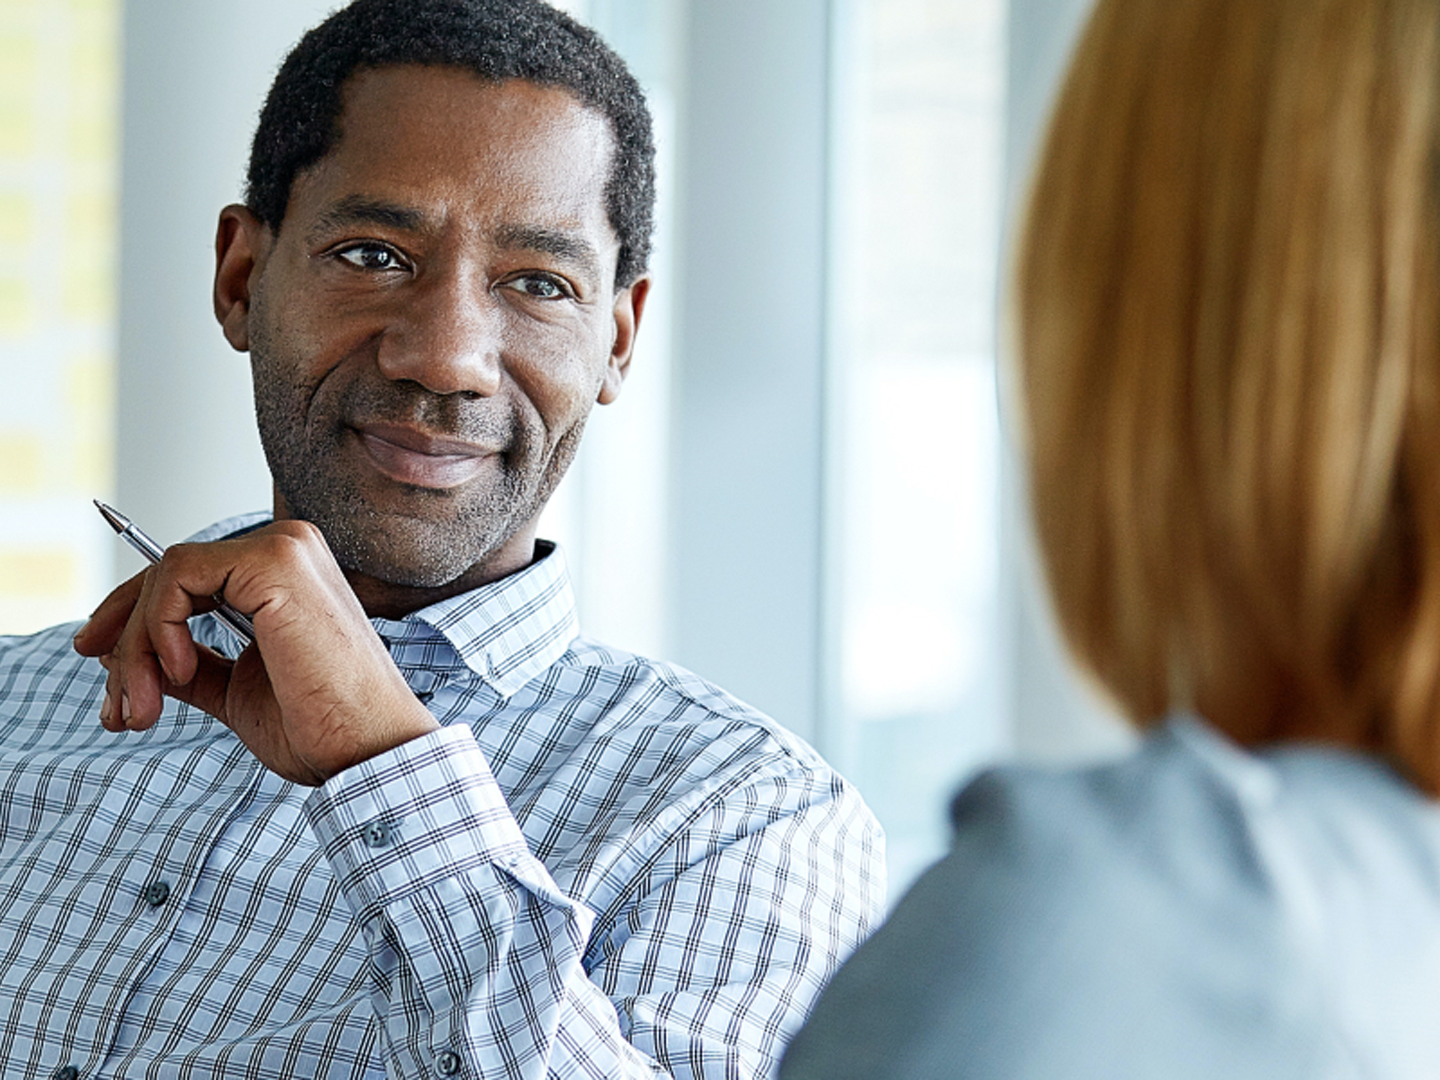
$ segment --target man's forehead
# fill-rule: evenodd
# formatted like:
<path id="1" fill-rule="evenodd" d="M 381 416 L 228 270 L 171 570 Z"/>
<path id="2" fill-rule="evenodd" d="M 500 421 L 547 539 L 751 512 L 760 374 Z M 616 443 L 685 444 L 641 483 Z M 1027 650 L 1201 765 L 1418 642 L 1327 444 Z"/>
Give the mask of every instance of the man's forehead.
<path id="1" fill-rule="evenodd" d="M 343 141 L 356 120 L 390 122 L 455 122 L 468 111 L 488 120 L 495 133 L 539 139 L 555 135 L 560 126 L 584 127 L 611 152 L 615 144 L 611 122 L 599 109 L 587 104 L 568 88 L 521 78 L 494 79 L 462 67 L 447 65 L 399 64 L 358 68 L 342 85 L 337 144 Z"/>
<path id="2" fill-rule="evenodd" d="M 446 187 L 487 186 L 490 198 L 507 196 L 542 201 L 602 212 L 614 154 L 614 140 L 605 117 L 580 103 L 568 91 L 519 80 L 493 81 L 456 69 L 409 65 L 364 70 L 347 85 L 335 144 L 327 154 L 297 176 L 292 198 L 301 187 L 327 187 L 327 201 L 352 195 L 406 192 L 418 202 L 426 192 L 443 196 Z"/>

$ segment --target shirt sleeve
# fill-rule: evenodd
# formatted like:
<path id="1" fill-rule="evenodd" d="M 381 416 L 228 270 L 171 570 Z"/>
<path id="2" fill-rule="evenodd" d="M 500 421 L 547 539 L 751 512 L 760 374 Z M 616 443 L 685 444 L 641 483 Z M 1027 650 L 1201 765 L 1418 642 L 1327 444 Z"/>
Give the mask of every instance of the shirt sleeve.
<path id="1" fill-rule="evenodd" d="M 638 878 L 633 899 L 596 940 L 596 914 L 563 892 L 529 848 L 468 726 L 450 726 L 343 772 L 311 796 L 306 811 L 368 945 L 375 1014 L 389 1074 L 403 1077 L 732 1078 L 764 1076 L 825 978 L 869 925 L 852 907 L 877 907 L 879 899 L 837 901 L 838 883 L 821 887 L 812 879 L 842 873 L 827 850 L 820 866 L 795 871 L 789 902 L 799 912 L 842 927 L 840 946 L 816 941 L 777 904 L 768 904 L 769 919 L 736 928 L 734 897 L 714 893 L 719 880 L 741 887 L 759 864 L 785 861 L 782 831 L 812 814 L 769 811 L 765 821 L 781 829 L 733 827 L 731 836 L 700 828 L 678 830 L 667 856 Z M 850 853 L 851 838 L 808 828 L 813 843 Z M 820 820 L 836 818 L 835 810 L 815 808 Z"/>

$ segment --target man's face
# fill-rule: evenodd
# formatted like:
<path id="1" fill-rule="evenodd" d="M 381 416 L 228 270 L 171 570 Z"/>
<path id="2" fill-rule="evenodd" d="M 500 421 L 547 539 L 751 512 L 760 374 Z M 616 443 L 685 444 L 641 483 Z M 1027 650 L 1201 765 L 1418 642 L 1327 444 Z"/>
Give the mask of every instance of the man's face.
<path id="1" fill-rule="evenodd" d="M 221 216 L 216 308 L 231 344 L 250 351 L 260 433 L 276 486 L 276 516 L 303 518 L 320 526 L 342 566 L 376 582 L 429 590 L 493 579 L 530 562 L 536 517 L 574 455 L 589 409 L 619 393 L 648 282 L 616 292 L 613 277 L 619 245 L 604 210 L 613 139 L 604 119 L 563 92 L 519 81 L 492 84 L 451 69 L 405 66 L 362 72 L 347 85 L 339 144 L 326 158 L 296 178 L 282 227 L 275 235 L 238 207 Z"/>

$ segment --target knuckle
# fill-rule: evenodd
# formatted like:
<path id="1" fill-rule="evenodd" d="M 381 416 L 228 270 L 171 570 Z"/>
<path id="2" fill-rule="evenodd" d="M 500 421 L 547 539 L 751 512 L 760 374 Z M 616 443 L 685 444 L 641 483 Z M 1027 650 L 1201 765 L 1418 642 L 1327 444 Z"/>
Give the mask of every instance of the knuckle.
<path id="1" fill-rule="evenodd" d="M 268 544 L 267 560 L 273 565 L 290 569 L 306 562 L 306 545 L 303 538 L 286 534 L 273 537 Z"/>
<path id="2" fill-rule="evenodd" d="M 271 557 L 287 566 L 296 567 L 311 564 L 318 550 L 324 550 L 326 545 L 320 529 L 308 521 L 288 520 L 277 524 L 275 531 L 267 536 Z"/>
<path id="3" fill-rule="evenodd" d="M 188 542 L 180 542 L 167 547 L 162 553 L 160 562 L 149 568 L 146 573 L 158 570 L 172 570 L 176 567 L 190 561 L 199 545 Z"/>
<path id="4" fill-rule="evenodd" d="M 293 520 L 285 522 L 286 532 L 299 543 L 308 548 L 316 545 L 324 546 L 325 542 L 321 530 L 311 522 L 303 520 Z"/>

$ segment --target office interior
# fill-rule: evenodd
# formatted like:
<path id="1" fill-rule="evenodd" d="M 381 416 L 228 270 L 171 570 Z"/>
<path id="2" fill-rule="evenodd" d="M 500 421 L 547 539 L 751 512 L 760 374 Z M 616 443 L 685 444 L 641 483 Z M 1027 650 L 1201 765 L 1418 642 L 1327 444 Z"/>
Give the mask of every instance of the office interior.
<path id="1" fill-rule="evenodd" d="M 1006 225 L 1024 191 L 1028 160 L 1085 0 L 568 0 L 560 5 L 597 28 L 628 61 L 647 89 L 656 118 L 661 189 L 652 299 L 621 400 L 593 414 L 582 452 L 540 528 L 562 543 L 576 580 L 584 632 L 604 641 L 683 664 L 757 705 L 812 742 L 860 787 L 887 830 L 893 897 L 946 846 L 944 804 L 967 774 L 1006 759 L 1072 762 L 1123 751 L 1130 735 L 1067 667 L 1039 591 L 1002 394 Z M 248 139 L 263 94 L 287 46 L 332 8 L 332 0 L 6 0 L 0 7 L 0 517 L 0 635 L 83 617 L 113 583 L 141 565 L 104 527 L 89 500 L 104 497 L 167 543 L 228 515 L 270 505 L 269 485 L 253 423 L 247 363 L 222 341 L 209 307 L 215 212 L 239 197 Z"/>

